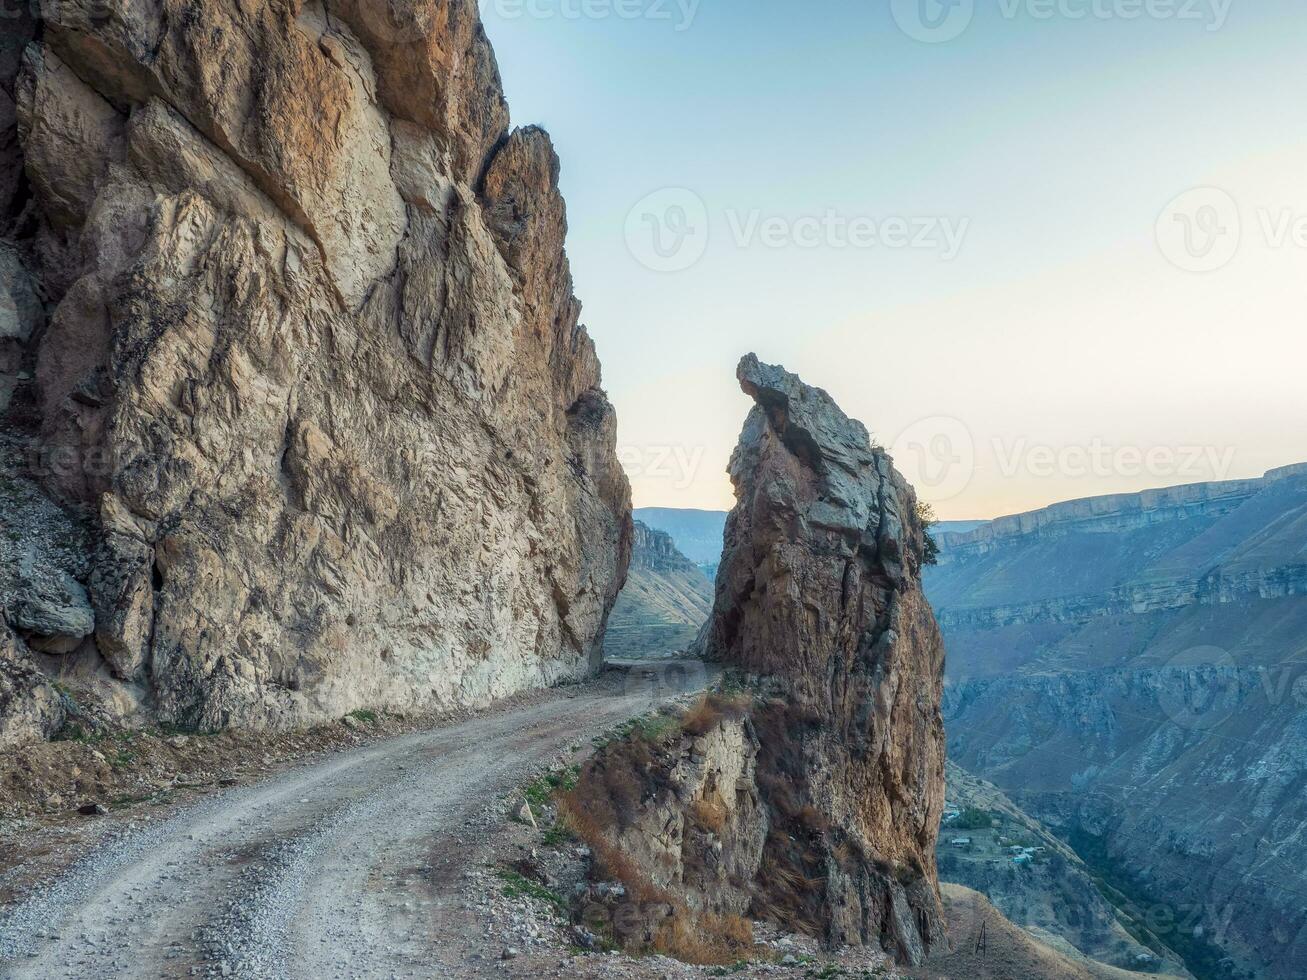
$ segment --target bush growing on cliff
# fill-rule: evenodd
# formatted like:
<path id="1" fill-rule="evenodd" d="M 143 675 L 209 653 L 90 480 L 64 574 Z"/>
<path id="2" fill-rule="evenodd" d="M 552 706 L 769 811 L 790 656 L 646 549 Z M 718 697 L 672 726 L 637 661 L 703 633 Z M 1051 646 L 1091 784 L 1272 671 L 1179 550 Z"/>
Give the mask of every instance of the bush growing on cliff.
<path id="1" fill-rule="evenodd" d="M 916 516 L 922 527 L 923 537 L 922 564 L 928 566 L 938 565 L 939 547 L 930 530 L 939 523 L 931 504 L 917 500 L 916 507 Z"/>

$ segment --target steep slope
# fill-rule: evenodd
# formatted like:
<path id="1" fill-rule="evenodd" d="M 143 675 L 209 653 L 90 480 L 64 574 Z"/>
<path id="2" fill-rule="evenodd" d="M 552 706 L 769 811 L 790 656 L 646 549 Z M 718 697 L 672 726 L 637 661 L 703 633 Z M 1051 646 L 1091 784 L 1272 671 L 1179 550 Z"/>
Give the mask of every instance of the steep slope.
<path id="1" fill-rule="evenodd" d="M 636 521 L 630 573 L 610 617 L 604 641 L 605 655 L 609 658 L 663 657 L 686 651 L 711 613 L 713 597 L 712 585 L 699 569 L 676 549 L 670 536 Z"/>
<path id="2" fill-rule="evenodd" d="M 1052 948 L 1010 922 L 980 893 L 956 884 L 945 884 L 941 888 L 951 943 L 932 957 L 929 970 L 920 974 L 923 978 L 954 977 L 970 980 L 1143 980 L 1148 977 L 1168 977 L 1165 973 L 1128 971 L 1095 963 L 1068 951 Z"/>
<path id="3" fill-rule="evenodd" d="M 940 880 L 959 884 L 983 894 L 1012 923 L 1023 928 L 1045 944 L 1068 953 L 1077 960 L 1091 960 L 1104 966 L 1184 977 L 1190 976 L 1153 928 L 1170 929 L 1149 916 L 1149 910 L 1132 907 L 1113 892 L 1114 906 L 1075 852 L 1017 806 L 996 787 L 949 763 L 947 769 L 948 803 L 955 809 L 947 810 L 938 850 Z"/>
<path id="4" fill-rule="evenodd" d="M 70 0 L 12 20 L 0 49 L 0 229 L 0 371 L 4 378 L 4 493 L 3 582 L 4 619 L 20 637 L 22 672 L 33 663 L 112 716 L 200 728 L 296 725 L 363 707 L 461 705 L 587 673 L 600 661 L 603 626 L 624 576 L 630 548 L 629 489 L 615 455 L 615 425 L 562 250 L 566 224 L 556 157 L 543 130 L 513 129 L 475 4 L 458 0 L 185 2 L 115 5 Z M 46 735 L 58 719 L 47 719 L 12 737 Z"/>
<path id="5" fill-rule="evenodd" d="M 1018 804 L 1072 842 L 1096 871 L 1141 905 L 1161 903 L 1185 926 L 1166 937 L 1198 977 L 1297 977 L 1307 971 L 1303 940 L 1307 933 L 1301 870 L 1306 860 L 1304 789 L 1307 777 L 1307 699 L 1303 695 L 1307 653 L 1307 467 L 1292 467 L 1252 480 L 1076 502 L 1000 521 L 964 535 L 940 534 L 941 563 L 927 579 L 951 651 L 945 701 L 951 758 L 1002 787 Z"/>
<path id="6" fill-rule="evenodd" d="M 738 501 L 728 520 L 713 613 L 699 643 L 703 654 L 727 667 L 742 690 L 738 698 L 714 698 L 654 731 L 608 747 L 586 768 L 575 796 L 583 827 L 600 828 L 613 872 L 635 865 L 655 890 L 681 896 L 702 916 L 752 916 L 785 923 L 835 945 L 880 946 L 905 963 L 920 964 L 943 936 L 935 863 L 935 845 L 943 803 L 942 642 L 919 581 L 924 542 L 914 494 L 883 451 L 872 448 L 866 428 L 843 414 L 828 394 L 749 354 L 738 366 L 740 387 L 756 401 L 729 466 Z"/>

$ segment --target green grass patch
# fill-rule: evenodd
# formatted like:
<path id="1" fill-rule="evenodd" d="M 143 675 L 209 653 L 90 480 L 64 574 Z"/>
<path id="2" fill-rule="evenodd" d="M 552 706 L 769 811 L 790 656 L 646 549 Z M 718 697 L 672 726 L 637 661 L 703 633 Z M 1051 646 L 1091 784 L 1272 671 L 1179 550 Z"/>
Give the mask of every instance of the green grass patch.
<path id="1" fill-rule="evenodd" d="M 574 766 L 563 770 L 546 774 L 527 786 L 522 793 L 535 812 L 552 802 L 556 794 L 569 792 L 576 787 L 580 772 L 579 767 Z"/>
<path id="2" fill-rule="evenodd" d="M 656 714 L 650 714 L 624 723 L 604 735 L 596 737 L 592 740 L 598 750 L 615 741 L 637 738 L 652 742 L 658 741 L 671 734 L 680 731 L 681 725 L 679 718 Z"/>
<path id="3" fill-rule="evenodd" d="M 574 842 L 577 838 L 571 831 L 559 824 L 555 824 L 546 830 L 542 836 L 542 845 L 551 849 L 560 849 Z"/>
<path id="4" fill-rule="evenodd" d="M 366 709 L 360 709 L 349 712 L 346 717 L 352 718 L 369 725 L 374 725 L 378 723 L 379 718 L 376 712 Z"/>

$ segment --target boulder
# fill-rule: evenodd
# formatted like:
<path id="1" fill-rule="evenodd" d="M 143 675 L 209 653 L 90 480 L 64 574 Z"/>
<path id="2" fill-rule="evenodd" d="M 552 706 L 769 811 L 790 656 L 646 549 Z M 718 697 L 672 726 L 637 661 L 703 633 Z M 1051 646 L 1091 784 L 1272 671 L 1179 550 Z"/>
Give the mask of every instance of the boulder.
<path id="1" fill-rule="evenodd" d="M 6 750 L 52 737 L 63 724 L 66 715 L 63 698 L 31 660 L 22 642 L 4 623 L 0 621 L 0 750 Z"/>

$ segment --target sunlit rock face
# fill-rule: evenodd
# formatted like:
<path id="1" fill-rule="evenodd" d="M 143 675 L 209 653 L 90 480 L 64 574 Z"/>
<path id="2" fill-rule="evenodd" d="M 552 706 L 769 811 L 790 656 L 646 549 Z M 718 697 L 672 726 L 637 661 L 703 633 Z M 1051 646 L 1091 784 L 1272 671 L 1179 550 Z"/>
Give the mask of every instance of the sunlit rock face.
<path id="1" fill-rule="evenodd" d="M 41 25 L 21 20 L 0 44 L 0 408 L 4 410 L 5 492 L 21 506 L 0 509 L 9 537 L 2 602 L 25 662 L 64 673 L 110 714 L 197 727 L 302 725 L 364 706 L 397 709 L 466 705 L 591 672 L 601 657 L 603 627 L 630 560 L 629 488 L 615 456 L 615 423 L 564 256 L 565 210 L 557 185 L 559 163 L 543 130 L 510 128 L 494 59 L 472 3 L 442 0 L 317 4 L 287 0 L 109 5 L 76 1 L 47 6 Z"/>
<path id="2" fill-rule="evenodd" d="M 908 962 L 918 962 L 941 935 L 934 851 L 944 796 L 944 739 L 940 705 L 944 652 L 939 630 L 920 586 L 924 530 L 917 516 L 916 496 L 883 450 L 872 447 L 866 427 L 845 415 L 826 392 L 750 355 L 738 367 L 740 387 L 756 401 L 729 466 L 738 502 L 728 518 L 714 611 L 702 641 L 706 656 L 742 670 L 773 695 L 754 719 L 759 732 L 758 781 L 773 812 L 783 818 L 790 803 L 814 808 L 829 825 L 816 918 L 834 942 L 883 944 Z M 774 861 L 792 861 L 782 835 L 772 834 L 768 844 Z"/>

